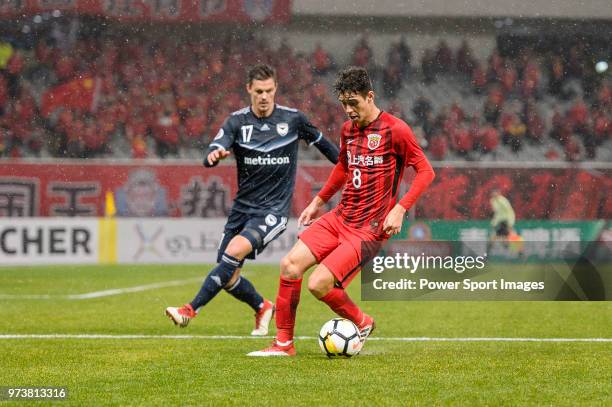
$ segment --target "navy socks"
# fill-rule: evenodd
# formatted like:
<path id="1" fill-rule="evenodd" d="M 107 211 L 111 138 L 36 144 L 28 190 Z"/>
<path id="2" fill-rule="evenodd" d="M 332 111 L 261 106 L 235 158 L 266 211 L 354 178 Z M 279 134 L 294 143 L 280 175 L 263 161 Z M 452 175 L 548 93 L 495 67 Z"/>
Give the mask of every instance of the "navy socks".
<path id="1" fill-rule="evenodd" d="M 213 298 L 227 285 L 235 271 L 240 265 L 240 261 L 233 257 L 223 253 L 221 261 L 214 269 L 210 271 L 198 293 L 191 303 L 191 305 L 196 312 L 200 308 L 208 303 Z"/>
<path id="2" fill-rule="evenodd" d="M 226 291 L 237 299 L 248 304 L 252 308 L 257 312 L 264 301 L 262 296 L 257 292 L 255 288 L 249 280 L 241 276 L 232 287 L 228 288 Z"/>

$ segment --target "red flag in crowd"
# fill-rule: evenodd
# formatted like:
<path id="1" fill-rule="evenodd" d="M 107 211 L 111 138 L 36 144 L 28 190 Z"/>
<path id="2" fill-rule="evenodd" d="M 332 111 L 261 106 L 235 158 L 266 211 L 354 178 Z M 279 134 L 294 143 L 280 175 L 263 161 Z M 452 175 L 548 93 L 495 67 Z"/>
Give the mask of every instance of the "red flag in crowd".
<path id="1" fill-rule="evenodd" d="M 84 77 L 78 78 L 51 88 L 43 95 L 41 107 L 41 112 L 44 117 L 49 117 L 50 114 L 58 108 L 63 107 L 78 109 L 85 111 L 95 111 L 100 89 L 100 78 Z"/>

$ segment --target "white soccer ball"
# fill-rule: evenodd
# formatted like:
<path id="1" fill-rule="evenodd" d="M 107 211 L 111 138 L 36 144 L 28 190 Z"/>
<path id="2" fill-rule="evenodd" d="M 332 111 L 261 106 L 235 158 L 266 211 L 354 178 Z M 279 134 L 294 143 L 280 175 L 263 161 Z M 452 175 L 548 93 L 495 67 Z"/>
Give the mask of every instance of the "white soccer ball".
<path id="1" fill-rule="evenodd" d="M 328 357 L 350 357 L 358 354 L 361 350 L 362 344 L 357 326 L 350 320 L 342 318 L 334 318 L 323 325 L 319 333 L 318 341 L 321 349 Z"/>

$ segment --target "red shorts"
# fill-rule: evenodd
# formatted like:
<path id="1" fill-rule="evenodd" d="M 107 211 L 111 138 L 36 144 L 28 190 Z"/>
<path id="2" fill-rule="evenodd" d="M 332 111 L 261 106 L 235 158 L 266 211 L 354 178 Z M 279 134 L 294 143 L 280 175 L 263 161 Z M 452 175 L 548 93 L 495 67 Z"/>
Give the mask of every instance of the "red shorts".
<path id="1" fill-rule="evenodd" d="M 345 288 L 359 272 L 361 268 L 368 260 L 362 249 L 362 242 L 372 242 L 374 245 L 368 245 L 368 250 L 377 250 L 379 245 L 384 241 L 378 236 L 368 231 L 358 229 L 345 225 L 340 217 L 332 211 L 324 215 L 299 235 L 299 239 L 310 249 L 319 264 L 323 264 L 331 271 L 340 287 Z"/>

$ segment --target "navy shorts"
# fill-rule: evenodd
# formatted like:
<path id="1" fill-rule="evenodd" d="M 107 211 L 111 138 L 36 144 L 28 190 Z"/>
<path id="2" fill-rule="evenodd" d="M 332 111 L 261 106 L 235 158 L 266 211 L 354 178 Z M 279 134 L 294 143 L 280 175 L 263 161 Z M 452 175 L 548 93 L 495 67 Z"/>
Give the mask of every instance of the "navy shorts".
<path id="1" fill-rule="evenodd" d="M 250 241 L 254 250 L 245 257 L 249 259 L 255 259 L 257 254 L 261 253 L 267 245 L 283 233 L 287 227 L 288 218 L 274 214 L 259 215 L 247 214 L 238 211 L 232 210 L 227 220 L 218 250 L 217 262 L 220 262 L 221 257 L 230 241 L 237 235 L 241 234 Z"/>

